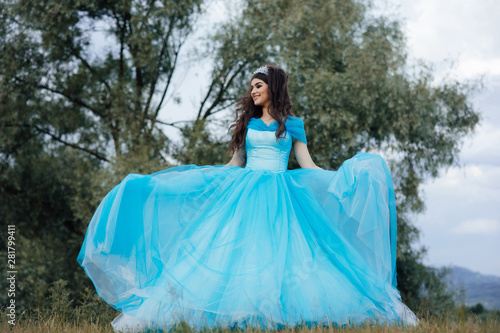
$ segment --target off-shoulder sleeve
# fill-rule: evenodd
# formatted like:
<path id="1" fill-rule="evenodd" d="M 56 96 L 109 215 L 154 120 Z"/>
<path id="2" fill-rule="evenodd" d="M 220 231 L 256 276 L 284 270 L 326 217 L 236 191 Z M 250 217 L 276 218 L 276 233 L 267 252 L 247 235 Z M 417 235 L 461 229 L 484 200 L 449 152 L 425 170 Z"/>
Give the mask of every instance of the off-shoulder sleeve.
<path id="1" fill-rule="evenodd" d="M 291 116 L 289 116 L 285 124 L 286 129 L 290 133 L 292 137 L 306 144 L 307 144 L 303 121 L 302 118 Z"/>

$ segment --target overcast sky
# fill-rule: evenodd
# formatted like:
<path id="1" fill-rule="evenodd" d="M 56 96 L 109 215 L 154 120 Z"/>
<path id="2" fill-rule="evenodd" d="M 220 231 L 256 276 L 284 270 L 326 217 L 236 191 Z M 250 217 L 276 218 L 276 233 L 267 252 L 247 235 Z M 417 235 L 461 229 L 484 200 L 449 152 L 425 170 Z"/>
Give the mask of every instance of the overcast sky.
<path id="1" fill-rule="evenodd" d="M 422 231 L 421 244 L 429 248 L 425 263 L 436 266 L 458 265 L 486 274 L 500 275 L 500 78 L 500 42 L 497 35 L 500 30 L 500 0 L 378 0 L 378 11 L 385 14 L 391 13 L 403 18 L 405 23 L 404 28 L 408 41 L 408 50 L 411 63 L 421 59 L 434 64 L 438 82 L 446 77 L 468 80 L 484 76 L 485 90 L 474 99 L 476 108 L 482 115 L 481 123 L 473 135 L 465 140 L 460 157 L 463 166 L 443 170 L 440 178 L 426 183 L 423 189 L 427 210 L 414 218 L 416 226 Z M 171 97 L 159 119 L 170 121 L 193 119 L 201 97 L 206 91 L 209 61 L 194 63 L 185 57 L 181 57 L 180 70 L 176 72 L 174 79 L 176 86 L 171 96 L 181 97 L 182 105 L 176 105 Z M 212 0 L 207 13 L 197 25 L 200 36 L 223 20 L 227 13 L 227 6 L 232 2 L 225 0 Z M 171 127 L 165 127 L 166 134 L 175 140 L 179 140 L 179 132 Z M 96 47 L 105 49 L 108 44 L 102 36 L 96 40 Z M 190 40 L 192 45 L 197 42 L 196 36 Z M 189 51 L 189 45 L 184 51 Z"/>
<path id="2" fill-rule="evenodd" d="M 454 167 L 443 171 L 440 178 L 426 183 L 423 189 L 427 210 L 422 214 L 414 217 L 414 222 L 422 233 L 420 244 L 428 248 L 425 264 L 436 266 L 458 265 L 485 274 L 500 275 L 500 78 L 500 41 L 497 34 L 500 30 L 500 0 L 388 0 L 378 2 L 378 10 L 383 14 L 392 13 L 404 19 L 404 30 L 408 40 L 408 51 L 411 62 L 422 60 L 434 64 L 437 82 L 448 77 L 463 80 L 474 80 L 483 75 L 485 86 L 483 92 L 474 99 L 475 105 L 482 115 L 481 123 L 471 137 L 466 138 L 460 155 L 461 167 Z M 183 84 L 176 90 L 183 100 L 182 106 L 170 105 L 164 119 L 169 121 L 191 119 L 194 110 L 199 103 L 199 97 L 205 90 L 206 64 L 199 64 L 181 77 Z M 209 15 L 201 22 L 205 29 L 213 27 L 215 22 L 225 16 L 225 1 L 214 1 L 209 9 Z M 178 134 L 175 130 L 166 129 L 175 139 Z"/>
<path id="3" fill-rule="evenodd" d="M 460 79 L 474 79 L 484 74 L 485 90 L 475 98 L 475 104 L 482 116 L 481 122 L 473 136 L 466 139 L 460 157 L 463 167 L 454 167 L 442 173 L 441 177 L 433 181 L 428 181 L 423 188 L 427 209 L 425 213 L 415 217 L 416 226 L 422 231 L 421 243 L 428 248 L 426 263 L 437 266 L 446 265 L 459 265 L 486 274 L 500 275 L 500 40 L 497 35 L 500 30 L 500 0 L 392 0 L 383 7 L 399 12 L 405 20 L 405 31 L 408 39 L 409 53 L 413 59 L 423 59 L 436 64 L 436 72 L 439 78 L 451 74 L 446 59 L 455 61 L 451 76 Z"/>

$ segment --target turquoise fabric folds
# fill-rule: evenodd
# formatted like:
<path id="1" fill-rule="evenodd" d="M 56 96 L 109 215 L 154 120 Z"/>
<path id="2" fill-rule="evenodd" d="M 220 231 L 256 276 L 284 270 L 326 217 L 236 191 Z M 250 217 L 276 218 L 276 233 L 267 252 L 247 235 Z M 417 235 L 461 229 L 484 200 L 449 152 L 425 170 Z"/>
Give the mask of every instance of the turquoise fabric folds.
<path id="1" fill-rule="evenodd" d="M 294 138 L 307 144 L 303 121 L 300 117 L 289 116 L 285 123 L 285 127 L 288 133 Z M 278 128 L 278 122 L 274 121 L 267 125 L 259 118 L 251 118 L 247 127 L 248 129 L 252 129 L 260 131 L 269 131 L 274 133 Z"/>
<path id="2" fill-rule="evenodd" d="M 178 166 L 148 175 L 130 174 L 102 200 L 90 223 L 77 260 L 92 280 L 99 295 L 111 305 L 123 313 L 112 322 L 115 330 L 162 326 L 168 327 L 182 318 L 194 327 L 222 325 L 245 327 L 249 325 L 272 328 L 304 322 L 340 325 L 367 321 L 415 325 L 419 320 L 403 303 L 395 286 L 396 212 L 392 179 L 384 160 L 378 155 L 359 153 L 347 161 L 336 171 L 313 169 L 286 170 L 293 138 L 306 143 L 302 119 L 293 117 L 286 122 L 286 137 L 277 141 L 275 136 L 276 122 L 268 126 L 259 119 L 252 120 L 248 127 L 246 142 L 247 163 L 245 168 L 229 165 L 198 166 L 194 165 Z"/>

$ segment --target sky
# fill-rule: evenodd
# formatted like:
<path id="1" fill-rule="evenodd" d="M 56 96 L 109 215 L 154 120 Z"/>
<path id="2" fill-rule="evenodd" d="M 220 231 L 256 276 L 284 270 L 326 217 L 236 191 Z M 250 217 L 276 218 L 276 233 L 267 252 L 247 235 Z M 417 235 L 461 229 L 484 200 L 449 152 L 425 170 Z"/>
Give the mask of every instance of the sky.
<path id="1" fill-rule="evenodd" d="M 414 224 L 420 229 L 421 235 L 418 245 L 426 247 L 427 251 L 424 262 L 432 266 L 461 266 L 485 274 L 500 276 L 500 39 L 495 35 L 500 29 L 500 0 L 389 0 L 376 2 L 376 10 L 385 15 L 391 14 L 403 19 L 403 28 L 407 38 L 409 62 L 423 61 L 433 65 L 437 83 L 448 79 L 471 80 L 483 79 L 485 89 L 473 98 L 475 108 L 481 113 L 481 120 L 473 135 L 465 138 L 459 158 L 460 165 L 442 171 L 439 178 L 425 182 L 422 191 L 426 206 L 425 212 L 413 217 Z M 180 106 L 170 105 L 168 114 L 163 119 L 169 121 L 192 119 L 194 107 L 199 104 L 199 97 L 206 88 L 207 64 L 199 64 L 183 74 L 182 84 L 177 91 L 183 102 Z M 201 21 L 202 31 L 208 27 L 213 26 L 225 16 L 227 11 L 224 1 L 213 1 L 208 10 L 208 15 Z M 165 128 L 174 139 L 179 135 L 173 128 Z"/>
<path id="2" fill-rule="evenodd" d="M 422 61 L 433 65 L 437 83 L 450 79 L 457 79 L 461 81 L 483 78 L 484 90 L 473 98 L 474 106 L 481 114 L 481 121 L 473 134 L 465 139 L 459 157 L 461 165 L 442 170 L 439 178 L 426 181 L 422 189 L 427 211 L 414 217 L 413 222 L 422 233 L 418 246 L 425 246 L 428 250 L 424 263 L 434 266 L 460 266 L 485 274 L 500 276 L 500 40 L 496 34 L 500 29 L 500 0 L 376 0 L 375 12 L 385 15 L 395 15 L 403 20 L 403 30 L 407 36 L 409 63 Z M 167 97 L 168 102 L 160 114 L 160 119 L 167 122 L 193 119 L 201 98 L 206 91 L 210 65 L 210 59 L 195 62 L 187 56 L 193 46 L 202 41 L 205 33 L 224 20 L 230 12 L 231 0 L 213 0 L 208 2 L 207 14 L 200 18 L 195 33 L 182 51 L 179 66 L 174 75 L 175 88 Z M 165 125 L 165 133 L 175 141 L 180 139 L 179 130 Z M 106 49 L 106 37 L 96 38 L 96 47 Z M 174 103 L 174 97 L 180 98 L 181 104 Z"/>
<path id="3" fill-rule="evenodd" d="M 482 118 L 473 135 L 465 138 L 459 158 L 461 166 L 443 170 L 439 178 L 427 181 L 422 188 L 427 209 L 424 213 L 414 217 L 414 223 L 421 231 L 420 244 L 428 248 L 425 263 L 434 266 L 461 266 L 485 274 L 500 276 L 500 40 L 497 35 L 500 30 L 500 1 L 492 0 L 392 0 L 379 7 L 398 13 L 405 20 L 404 31 L 407 37 L 409 55 L 414 61 L 421 59 L 434 64 L 437 81 L 449 77 L 461 80 L 473 80 L 483 77 L 484 90 L 472 99 Z"/>

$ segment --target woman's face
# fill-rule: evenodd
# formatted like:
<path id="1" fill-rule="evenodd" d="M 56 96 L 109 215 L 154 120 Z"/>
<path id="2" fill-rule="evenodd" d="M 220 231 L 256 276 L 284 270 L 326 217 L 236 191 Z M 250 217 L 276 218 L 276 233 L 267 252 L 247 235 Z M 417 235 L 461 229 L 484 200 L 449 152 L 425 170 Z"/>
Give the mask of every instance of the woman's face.
<path id="1" fill-rule="evenodd" d="M 258 106 L 269 107 L 269 106 L 271 102 L 268 92 L 268 84 L 267 84 L 262 80 L 257 78 L 253 78 L 251 82 L 251 96 L 254 102 L 254 104 Z"/>

